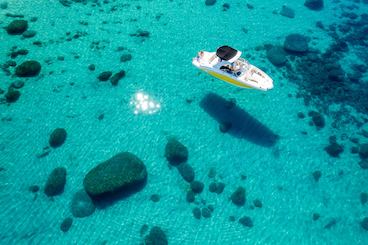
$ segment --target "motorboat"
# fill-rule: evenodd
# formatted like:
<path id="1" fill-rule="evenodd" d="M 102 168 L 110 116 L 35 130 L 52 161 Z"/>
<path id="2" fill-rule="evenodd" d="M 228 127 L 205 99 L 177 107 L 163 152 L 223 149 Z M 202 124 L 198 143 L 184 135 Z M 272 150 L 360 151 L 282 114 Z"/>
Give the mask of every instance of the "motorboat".
<path id="1" fill-rule="evenodd" d="M 242 52 L 228 46 L 221 46 L 215 51 L 217 52 L 200 51 L 197 56 L 193 58 L 192 63 L 195 66 L 199 69 L 219 79 L 238 87 L 244 88 L 255 89 L 265 91 L 269 90 L 273 88 L 273 80 L 263 71 L 257 67 L 249 63 L 248 61 L 241 57 Z"/>

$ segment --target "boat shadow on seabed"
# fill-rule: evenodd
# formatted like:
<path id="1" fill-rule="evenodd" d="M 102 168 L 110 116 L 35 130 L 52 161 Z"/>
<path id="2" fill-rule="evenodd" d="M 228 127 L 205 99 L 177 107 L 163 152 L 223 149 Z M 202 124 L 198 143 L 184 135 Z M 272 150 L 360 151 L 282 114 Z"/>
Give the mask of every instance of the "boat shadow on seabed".
<path id="1" fill-rule="evenodd" d="M 238 106 L 233 102 L 229 101 L 222 97 L 218 95 L 213 93 L 209 93 L 202 99 L 200 103 L 200 107 L 205 111 L 219 123 L 231 125 L 227 133 L 235 137 L 245 139 L 251 142 L 259 145 L 265 147 L 272 147 L 278 142 L 279 136 L 251 115 Z"/>

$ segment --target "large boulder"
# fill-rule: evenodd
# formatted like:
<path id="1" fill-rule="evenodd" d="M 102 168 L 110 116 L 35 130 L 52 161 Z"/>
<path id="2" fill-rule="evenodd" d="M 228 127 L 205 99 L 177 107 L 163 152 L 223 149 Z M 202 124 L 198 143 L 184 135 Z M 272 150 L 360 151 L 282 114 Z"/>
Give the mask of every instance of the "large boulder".
<path id="1" fill-rule="evenodd" d="M 13 20 L 6 28 L 7 33 L 11 35 L 19 35 L 26 31 L 28 27 L 28 22 L 25 20 Z"/>
<path id="2" fill-rule="evenodd" d="M 344 150 L 343 146 L 335 142 L 331 142 L 331 143 L 323 149 L 332 157 L 339 157 L 339 156 L 343 151 Z"/>
<path id="3" fill-rule="evenodd" d="M 19 77 L 31 77 L 36 76 L 40 73 L 41 69 L 41 66 L 39 62 L 38 61 L 30 60 L 24 62 L 18 66 L 17 66 L 15 70 L 15 74 Z"/>
<path id="4" fill-rule="evenodd" d="M 122 152 L 99 164 L 87 173 L 83 182 L 85 190 L 90 196 L 94 198 L 121 193 L 129 194 L 133 190 L 137 189 L 146 182 L 147 174 L 146 166 L 144 164 L 138 157 L 131 153 L 127 152 Z"/>
<path id="5" fill-rule="evenodd" d="M 304 4 L 306 7 L 312 10 L 320 10 L 324 7 L 324 3 L 323 0 L 306 0 Z"/>
<path id="6" fill-rule="evenodd" d="M 57 167 L 51 172 L 48 178 L 44 189 L 44 193 L 48 196 L 53 196 L 61 194 L 63 192 L 65 184 L 66 184 L 66 169 L 63 167 Z"/>
<path id="7" fill-rule="evenodd" d="M 286 56 L 286 54 L 282 47 L 276 46 L 274 46 L 267 50 L 267 57 L 270 62 L 274 65 L 278 67 L 279 67 L 283 66 L 286 62 L 287 61 Z"/>
<path id="8" fill-rule="evenodd" d="M 192 166 L 187 163 L 183 163 L 179 165 L 178 164 L 177 168 L 180 174 L 185 181 L 189 182 L 189 183 L 193 181 L 195 177 L 195 173 L 193 168 L 192 167 Z"/>
<path id="9" fill-rule="evenodd" d="M 74 217 L 79 218 L 85 217 L 89 216 L 93 214 L 95 210 L 95 206 L 92 200 L 88 194 L 83 190 L 80 190 L 74 194 L 71 204 L 71 212 Z"/>
<path id="10" fill-rule="evenodd" d="M 180 142 L 177 140 L 173 138 L 172 138 L 168 140 L 168 141 L 165 148 L 165 156 L 171 165 L 177 166 L 178 165 L 183 162 L 186 162 L 188 158 L 188 151 L 186 147 Z"/>
<path id="11" fill-rule="evenodd" d="M 308 46 L 309 40 L 309 38 L 303 35 L 297 34 L 289 34 L 285 39 L 284 44 L 284 48 L 287 52 L 294 53 L 302 54 L 307 52 L 309 48 Z"/>

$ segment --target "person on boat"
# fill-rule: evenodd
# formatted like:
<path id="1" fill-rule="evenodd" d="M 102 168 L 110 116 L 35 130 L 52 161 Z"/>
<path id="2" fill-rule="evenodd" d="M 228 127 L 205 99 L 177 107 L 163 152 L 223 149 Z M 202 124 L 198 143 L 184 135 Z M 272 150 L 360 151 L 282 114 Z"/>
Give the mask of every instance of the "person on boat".
<path id="1" fill-rule="evenodd" d="M 197 60 L 199 60 L 204 56 L 204 52 L 203 51 L 199 51 L 197 55 Z"/>

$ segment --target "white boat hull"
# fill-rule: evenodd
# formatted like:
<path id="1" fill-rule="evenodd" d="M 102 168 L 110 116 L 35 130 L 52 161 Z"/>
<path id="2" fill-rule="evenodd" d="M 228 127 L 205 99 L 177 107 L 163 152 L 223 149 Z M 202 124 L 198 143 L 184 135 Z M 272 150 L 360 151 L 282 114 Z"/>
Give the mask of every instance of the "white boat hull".
<path id="1" fill-rule="evenodd" d="M 194 58 L 192 62 L 194 66 L 203 71 L 221 80 L 231 84 L 238 87 L 244 88 L 255 89 L 263 91 L 269 90 L 273 88 L 273 80 L 264 72 L 260 69 L 253 65 L 247 63 L 247 70 L 242 71 L 240 75 L 236 75 L 233 73 L 222 70 L 216 67 L 218 61 L 213 59 L 215 53 L 208 52 L 204 52 L 203 56 Z"/>

